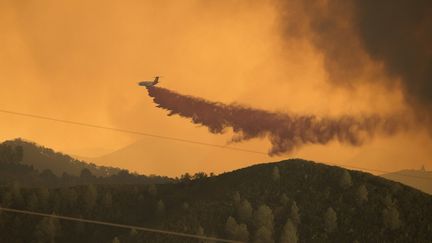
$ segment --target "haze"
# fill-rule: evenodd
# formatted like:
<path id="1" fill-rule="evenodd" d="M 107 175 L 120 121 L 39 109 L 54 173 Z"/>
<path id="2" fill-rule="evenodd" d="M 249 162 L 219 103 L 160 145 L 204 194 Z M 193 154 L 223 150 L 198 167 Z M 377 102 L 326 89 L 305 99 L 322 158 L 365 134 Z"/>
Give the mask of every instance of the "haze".
<path id="1" fill-rule="evenodd" d="M 187 139 L 224 145 L 233 134 L 215 135 L 179 117 L 167 117 L 165 111 L 156 108 L 144 89 L 135 83 L 162 74 L 161 86 L 183 93 L 221 102 L 243 104 L 261 109 L 321 115 L 400 114 L 411 116 L 401 85 L 388 85 L 389 81 L 401 78 L 386 73 L 381 65 L 366 58 L 362 62 L 364 69 L 356 78 L 355 86 L 343 87 L 328 80 L 334 76 L 329 74 L 325 54 L 315 46 L 313 37 L 288 38 L 281 21 L 302 22 L 302 14 L 282 15 L 275 1 L 240 1 L 234 0 L 212 1 L 193 0 L 175 1 L 130 1 L 126 2 L 104 1 L 7 1 L 0 2 L 0 70 L 1 76 L 0 109 L 18 111 Z M 223 172 L 250 164 L 290 157 L 294 157 L 390 171 L 432 165 L 432 143 L 426 127 L 421 126 L 391 137 L 377 137 L 360 147 L 338 144 L 306 146 L 287 155 L 273 157 L 205 147 L 127 134 L 19 117 L 0 113 L 0 140 L 21 137 L 58 150 L 81 157 L 99 157 L 139 141 L 143 149 L 140 153 L 126 155 L 131 159 L 108 162 L 113 165 L 139 172 L 175 176 L 188 171 Z M 252 150 L 267 151 L 269 144 L 266 140 L 255 139 L 234 146 Z"/>

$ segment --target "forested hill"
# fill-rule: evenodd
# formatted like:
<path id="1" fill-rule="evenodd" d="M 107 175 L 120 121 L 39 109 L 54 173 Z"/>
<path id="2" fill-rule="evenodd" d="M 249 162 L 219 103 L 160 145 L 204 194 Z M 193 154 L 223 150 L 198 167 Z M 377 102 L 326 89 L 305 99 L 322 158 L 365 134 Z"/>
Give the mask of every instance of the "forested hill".
<path id="1" fill-rule="evenodd" d="M 175 183 L 156 185 L 92 185 L 55 189 L 29 189 L 21 188 L 16 184 L 8 188 L 0 188 L 0 204 L 4 206 L 85 218 L 164 229 L 181 232 L 214 236 L 251 242 L 432 242 L 432 196 L 407 186 L 365 173 L 298 159 L 293 159 L 274 163 L 260 164 L 215 176 L 208 176 L 203 173 L 192 176 L 185 174 Z M 0 216 L 0 242 L 14 242 L 10 239 L 20 239 L 23 243 L 35 240 L 46 242 L 53 240 L 60 242 L 194 242 L 192 239 L 96 226 L 64 222 L 51 219 L 26 216 L 17 216 L 4 211 Z"/>
<path id="2" fill-rule="evenodd" d="M 79 176 L 83 169 L 88 169 L 94 176 L 108 176 L 116 174 L 122 170 L 119 168 L 100 166 L 75 159 L 67 155 L 39 145 L 38 144 L 20 139 L 12 140 L 3 142 L 3 145 L 14 147 L 20 146 L 23 150 L 23 156 L 22 163 L 33 166 L 36 170 L 42 171 L 48 169 L 52 171 L 55 175 L 60 176 L 64 173 L 66 173 L 70 175 Z"/>
<path id="3" fill-rule="evenodd" d="M 24 187 L 48 187 L 52 188 L 59 187 L 67 187 L 86 184 L 158 184 L 175 182 L 173 179 L 163 176 L 150 175 L 148 176 L 135 173 L 131 173 L 127 170 L 107 167 L 102 167 L 75 160 L 68 156 L 40 146 L 19 140 L 5 142 L 0 144 L 0 186 L 17 184 Z M 57 174 L 53 173 L 52 170 L 57 170 Z M 76 173 L 70 173 L 78 170 L 81 170 Z M 63 173 L 58 175 L 59 171 Z M 24 164 L 23 160 L 27 161 Z"/>

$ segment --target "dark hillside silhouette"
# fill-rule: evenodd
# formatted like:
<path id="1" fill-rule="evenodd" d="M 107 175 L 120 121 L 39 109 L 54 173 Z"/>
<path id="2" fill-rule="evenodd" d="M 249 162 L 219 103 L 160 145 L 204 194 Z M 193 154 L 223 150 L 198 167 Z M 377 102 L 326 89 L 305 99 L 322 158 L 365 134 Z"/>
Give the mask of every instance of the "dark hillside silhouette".
<path id="1" fill-rule="evenodd" d="M 115 168 L 97 166 L 74 160 L 70 157 L 54 151 L 50 149 L 44 148 L 32 143 L 24 142 L 21 140 L 15 140 L 12 142 L 7 142 L 0 144 L 0 186 L 11 185 L 17 183 L 25 187 L 65 187 L 86 184 L 152 184 L 156 183 L 160 184 L 173 182 L 174 179 L 166 177 L 152 175 L 148 176 L 131 173 L 127 170 Z M 56 174 L 50 166 L 58 170 L 66 170 L 59 175 Z M 79 174 L 71 173 L 68 170 L 76 170 L 80 169 Z M 35 169 L 36 165 L 44 165 L 42 169 Z M 105 171 L 110 171 L 110 174 L 101 174 Z M 27 160 L 26 164 L 23 160 Z M 97 174 L 93 174 L 96 170 Z"/>
<path id="2" fill-rule="evenodd" d="M 58 176 L 60 176 L 64 173 L 78 176 L 83 168 L 89 169 L 94 175 L 99 176 L 107 176 L 117 174 L 121 169 L 112 167 L 98 166 L 94 164 L 75 159 L 70 156 L 39 145 L 38 144 L 21 139 L 14 139 L 16 140 L 5 141 L 3 144 L 15 147 L 19 146 L 23 149 L 24 155 L 22 163 L 27 164 L 32 166 L 36 169 L 41 170 L 49 169 Z"/>
<path id="3" fill-rule="evenodd" d="M 97 178 L 89 171 L 83 170 L 80 176 L 81 185 L 48 189 L 44 187 L 33 188 L 23 187 L 16 181 L 0 187 L 0 205 L 13 208 L 134 225 L 254 242 L 368 242 L 372 239 L 377 242 L 430 242 L 432 238 L 432 196 L 398 183 L 365 173 L 298 159 L 256 165 L 215 176 L 199 173 L 193 175 L 185 174 L 173 184 L 121 184 L 121 178 L 128 178 L 127 172 L 117 174 L 110 183 L 105 183 L 109 178 Z M 151 242 L 196 242 L 189 239 L 64 221 L 0 212 L 0 242 L 13 242 L 17 240 L 30 243 L 34 239 L 44 242 L 52 240 L 59 242 L 115 242 Z M 19 159 L 19 150 L 10 148 L 3 150 L 11 158 Z M 55 180 L 56 176 L 48 172 L 37 174 L 45 180 Z M 16 170 L 31 171 L 31 167 L 24 166 Z M 64 176 L 61 180 L 75 180 L 70 176 Z"/>

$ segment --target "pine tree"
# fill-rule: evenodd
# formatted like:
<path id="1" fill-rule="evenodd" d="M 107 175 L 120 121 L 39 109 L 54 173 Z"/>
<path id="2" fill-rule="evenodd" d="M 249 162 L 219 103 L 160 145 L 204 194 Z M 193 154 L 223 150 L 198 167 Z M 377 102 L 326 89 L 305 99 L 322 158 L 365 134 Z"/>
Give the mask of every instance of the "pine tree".
<path id="1" fill-rule="evenodd" d="M 96 187 L 92 184 L 91 184 L 87 186 L 84 193 L 83 198 L 85 208 L 89 211 L 93 209 L 95 207 L 97 199 L 97 192 Z"/>
<path id="2" fill-rule="evenodd" d="M 42 187 L 37 190 L 37 194 L 39 203 L 42 208 L 42 209 L 46 209 L 48 207 L 48 203 L 50 195 L 50 191 L 46 188 L 44 187 Z"/>
<path id="3" fill-rule="evenodd" d="M 272 173 L 272 178 L 274 181 L 278 181 L 280 178 L 280 174 L 279 169 L 276 165 L 275 167 L 274 165 Z"/>
<path id="4" fill-rule="evenodd" d="M 157 189 L 155 185 L 154 184 L 150 184 L 152 185 L 149 185 L 148 190 L 149 194 L 153 196 L 156 196 L 157 194 Z"/>
<path id="5" fill-rule="evenodd" d="M 271 230 L 273 230 L 274 217 L 272 212 L 271 208 L 264 204 L 265 205 L 262 205 L 255 211 L 254 216 L 254 226 L 255 224 L 256 228 L 261 228 L 259 227 L 264 226 Z"/>
<path id="6" fill-rule="evenodd" d="M 38 209 L 39 203 L 38 199 L 35 193 L 32 193 L 27 200 L 27 207 L 28 209 L 33 211 Z"/>
<path id="7" fill-rule="evenodd" d="M 339 184 L 342 189 L 346 189 L 350 187 L 351 187 L 352 183 L 352 181 L 350 173 L 346 170 L 344 169 L 340 178 L 339 183 Z"/>
<path id="8" fill-rule="evenodd" d="M 254 220 L 254 224 L 257 229 L 255 233 L 254 242 L 273 242 L 274 220 L 274 218 L 272 210 L 266 205 L 262 205 L 255 211 L 253 219 Z"/>
<path id="9" fill-rule="evenodd" d="M 165 213 L 165 205 L 163 201 L 161 200 L 159 200 L 156 205 L 156 216 L 159 218 L 163 217 Z"/>
<path id="10" fill-rule="evenodd" d="M 291 207 L 290 216 L 290 217 L 292 221 L 296 226 L 299 225 L 300 221 L 300 217 L 299 208 L 298 208 L 296 203 L 294 200 Z"/>
<path id="11" fill-rule="evenodd" d="M 106 192 L 102 200 L 102 203 L 103 207 L 108 209 L 112 207 L 112 196 L 110 192 Z"/>
<path id="12" fill-rule="evenodd" d="M 241 197 L 238 191 L 236 191 L 233 196 L 233 200 L 235 205 L 238 205 L 240 203 L 241 199 Z"/>
<path id="13" fill-rule="evenodd" d="M 357 190 L 357 195 L 358 201 L 362 203 L 363 202 L 367 202 L 368 200 L 368 191 L 365 185 L 361 185 Z"/>
<path id="14" fill-rule="evenodd" d="M 245 199 L 244 199 L 241 204 L 237 207 L 237 213 L 239 221 L 242 222 L 246 223 L 247 222 L 251 219 L 253 211 L 253 209 L 249 201 Z"/>
<path id="15" fill-rule="evenodd" d="M 336 212 L 332 209 L 334 208 L 329 207 L 324 215 L 324 221 L 325 231 L 328 233 L 334 232 L 337 228 L 337 217 Z"/>
<path id="16" fill-rule="evenodd" d="M 24 205 L 24 200 L 21 191 L 21 187 L 18 181 L 14 181 L 12 185 L 11 191 L 13 199 L 14 205 L 20 207 Z"/>
<path id="17" fill-rule="evenodd" d="M 237 228 L 235 239 L 239 240 L 243 242 L 248 242 L 249 240 L 249 232 L 246 224 L 239 224 Z"/>
<path id="18" fill-rule="evenodd" d="M 62 196 L 63 198 L 66 202 L 66 206 L 70 208 L 74 208 L 75 207 L 77 203 L 78 197 L 76 190 L 73 188 L 65 188 L 63 189 L 62 190 Z"/>
<path id="19" fill-rule="evenodd" d="M 54 243 L 57 236 L 60 230 L 60 224 L 56 218 L 50 217 L 44 217 L 39 223 L 36 227 L 35 232 L 35 238 L 36 238 L 38 242 L 45 242 Z"/>
<path id="20" fill-rule="evenodd" d="M 228 217 L 225 226 L 225 231 L 229 238 L 235 239 L 236 240 L 240 240 L 246 242 L 248 241 L 249 237 L 249 233 L 246 225 L 244 224 L 237 224 L 236 220 L 232 217 L 230 217 L 232 216 Z"/>
<path id="21" fill-rule="evenodd" d="M 182 207 L 183 210 L 188 211 L 189 209 L 189 204 L 187 202 L 183 202 Z"/>
<path id="22" fill-rule="evenodd" d="M 383 216 L 383 222 L 385 227 L 391 230 L 395 230 L 399 228 L 400 228 L 401 224 L 399 212 L 394 204 L 389 207 L 387 207 L 383 209 L 382 218 Z"/>
<path id="23" fill-rule="evenodd" d="M 229 216 L 225 224 L 225 231 L 228 236 L 232 238 L 236 233 L 238 224 L 237 223 L 235 219 L 233 217 Z"/>
<path id="24" fill-rule="evenodd" d="M 265 226 L 261 226 L 260 229 L 259 227 L 255 233 L 254 240 L 253 242 L 256 243 L 273 243 L 274 241 L 272 237 L 272 231 L 266 227 Z"/>
<path id="25" fill-rule="evenodd" d="M 287 206 L 289 202 L 289 199 L 287 195 L 285 194 L 287 193 L 282 193 L 280 198 L 280 202 L 282 206 Z"/>
<path id="26" fill-rule="evenodd" d="M 281 234 L 280 243 L 297 243 L 298 241 L 297 229 L 292 220 L 290 219 L 289 218 L 284 226 Z"/>

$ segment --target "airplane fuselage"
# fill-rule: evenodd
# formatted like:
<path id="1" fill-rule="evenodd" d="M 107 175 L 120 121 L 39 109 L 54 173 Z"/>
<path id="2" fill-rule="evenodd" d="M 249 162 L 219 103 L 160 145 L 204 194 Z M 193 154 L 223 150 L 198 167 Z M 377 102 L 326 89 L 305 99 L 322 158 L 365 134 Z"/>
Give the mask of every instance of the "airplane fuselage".
<path id="1" fill-rule="evenodd" d="M 143 81 L 138 83 L 138 85 L 148 87 L 155 86 L 158 82 L 159 84 L 159 76 L 156 76 L 154 80 L 155 81 Z"/>
<path id="2" fill-rule="evenodd" d="M 152 81 L 144 81 L 137 83 L 141 86 L 150 87 L 150 86 L 154 86 L 156 84 Z"/>

